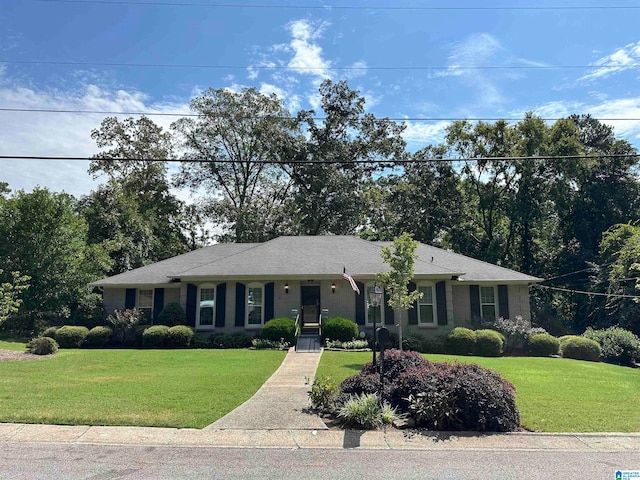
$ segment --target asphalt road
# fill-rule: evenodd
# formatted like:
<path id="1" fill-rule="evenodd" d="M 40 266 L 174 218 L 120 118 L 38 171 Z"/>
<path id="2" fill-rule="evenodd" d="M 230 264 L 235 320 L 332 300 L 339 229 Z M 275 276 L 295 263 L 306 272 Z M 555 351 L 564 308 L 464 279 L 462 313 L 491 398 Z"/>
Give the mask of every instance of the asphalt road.
<path id="1" fill-rule="evenodd" d="M 634 452 L 621 453 L 537 451 L 493 451 L 463 450 L 445 451 L 326 449 L 262 449 L 122 446 L 12 443 L 0 443 L 0 478 L 4 480 L 74 479 L 120 479 L 124 480 L 145 479 L 293 479 L 300 480 L 333 479 L 439 479 L 463 480 L 474 479 L 541 479 L 615 480 L 616 469 L 640 470 L 640 453 Z"/>

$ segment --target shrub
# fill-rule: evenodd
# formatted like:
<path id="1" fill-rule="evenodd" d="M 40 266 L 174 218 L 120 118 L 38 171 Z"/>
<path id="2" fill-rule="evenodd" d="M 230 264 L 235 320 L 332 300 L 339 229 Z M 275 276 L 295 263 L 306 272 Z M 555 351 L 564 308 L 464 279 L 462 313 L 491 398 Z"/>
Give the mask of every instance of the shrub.
<path id="1" fill-rule="evenodd" d="M 169 332 L 169 327 L 164 325 L 157 325 L 146 328 L 143 332 L 142 335 L 142 348 L 162 348 L 166 345 Z"/>
<path id="2" fill-rule="evenodd" d="M 422 353 L 433 354 L 441 354 L 446 353 L 446 336 L 442 335 L 437 336 L 429 338 L 425 338 L 423 342 L 423 347 L 421 351 Z"/>
<path id="3" fill-rule="evenodd" d="M 458 421 L 457 417 L 458 409 L 455 404 L 456 399 L 453 391 L 449 390 L 431 390 L 418 393 L 414 396 L 412 393 L 407 399 L 409 404 L 408 409 L 409 414 L 414 418 L 416 426 L 420 426 L 428 428 L 432 430 L 448 430 Z"/>
<path id="4" fill-rule="evenodd" d="M 417 335 L 407 335 L 403 340 L 403 350 L 420 352 L 423 353 L 423 345 L 425 340 L 423 336 Z"/>
<path id="5" fill-rule="evenodd" d="M 529 336 L 527 344 L 527 350 L 530 355 L 535 356 L 542 357 L 559 354 L 560 342 L 558 339 L 547 333 L 541 333 Z"/>
<path id="6" fill-rule="evenodd" d="M 317 410 L 324 411 L 330 411 L 333 409 L 335 400 L 338 393 L 338 386 L 334 380 L 330 377 L 320 376 L 315 378 L 308 394 L 312 407 Z"/>
<path id="7" fill-rule="evenodd" d="M 524 348 L 530 335 L 541 333 L 546 333 L 545 329 L 538 327 L 532 327 L 531 322 L 527 320 L 524 320 L 522 316 L 518 315 L 513 319 L 505 319 L 501 317 L 491 324 L 491 328 L 504 335 L 505 339 L 505 351 L 510 352 Z"/>
<path id="8" fill-rule="evenodd" d="M 501 334 L 493 330 L 487 329 L 475 331 L 476 340 L 475 338 L 475 354 L 480 356 L 497 357 L 503 353 L 504 342 Z"/>
<path id="9" fill-rule="evenodd" d="M 341 407 L 338 413 L 338 417 L 346 427 L 350 427 L 364 429 L 376 429 L 384 425 L 391 424 L 397 417 L 395 409 L 385 402 L 382 406 L 378 398 L 375 394 L 364 394 L 352 397 Z"/>
<path id="10" fill-rule="evenodd" d="M 386 380 L 391 381 L 397 377 L 402 373 L 417 367 L 429 365 L 429 362 L 417 352 L 410 352 L 391 349 L 385 351 L 384 362 L 384 375 Z M 372 375 L 377 373 L 377 368 L 372 365 L 372 363 L 367 363 L 362 368 L 361 373 L 364 375 Z"/>
<path id="11" fill-rule="evenodd" d="M 605 361 L 622 365 L 633 366 L 636 359 L 640 358 L 640 338 L 631 332 L 619 327 L 612 327 L 602 330 L 595 330 L 588 328 L 583 334 L 584 337 L 598 342 L 602 350 L 601 354 Z"/>
<path id="12" fill-rule="evenodd" d="M 264 339 L 279 342 L 281 339 L 290 344 L 295 343 L 296 339 L 295 335 L 296 327 L 295 320 L 285 317 L 280 318 L 275 318 L 267 322 L 262 329 L 261 336 Z"/>
<path id="13" fill-rule="evenodd" d="M 570 358 L 579 360 L 596 361 L 594 362 L 600 361 L 601 349 L 600 345 L 594 340 L 578 336 L 564 336 L 560 344 L 561 355 L 566 358 Z"/>
<path id="14" fill-rule="evenodd" d="M 331 340 L 337 340 L 342 342 L 346 342 L 359 337 L 359 330 L 357 324 L 349 319 L 338 317 L 334 317 L 326 320 L 322 326 L 322 333 L 324 338 L 328 338 Z"/>
<path id="15" fill-rule="evenodd" d="M 109 345 L 113 334 L 113 330 L 108 327 L 100 326 L 96 326 L 89 331 L 83 343 L 82 347 L 93 348 L 103 348 Z"/>
<path id="16" fill-rule="evenodd" d="M 55 326 L 52 326 L 45 329 L 40 336 L 42 337 L 46 337 L 55 338 L 55 333 L 59 327 Z"/>
<path id="17" fill-rule="evenodd" d="M 79 348 L 88 334 L 89 330 L 87 327 L 81 326 L 63 326 L 55 331 L 55 339 L 60 347 L 61 348 Z"/>
<path id="18" fill-rule="evenodd" d="M 26 351 L 32 354 L 41 355 L 46 355 L 55 354 L 58 349 L 58 344 L 53 338 L 44 336 L 46 337 L 38 337 L 33 339 L 27 343 L 26 347 Z"/>
<path id="19" fill-rule="evenodd" d="M 185 348 L 189 347 L 191 341 L 194 335 L 193 330 L 189 327 L 185 325 L 177 325 L 168 329 L 167 336 L 167 345 L 172 348 Z"/>
<path id="20" fill-rule="evenodd" d="M 447 338 L 447 349 L 451 354 L 466 355 L 473 354 L 475 350 L 476 335 L 474 331 L 466 328 L 456 327 L 449 334 Z"/>
<path id="21" fill-rule="evenodd" d="M 366 349 L 370 346 L 368 340 L 358 340 L 354 339 L 350 341 L 346 342 L 336 341 L 325 339 L 325 348 L 334 349 L 353 350 Z"/>
<path id="22" fill-rule="evenodd" d="M 233 333 L 214 333 L 209 336 L 209 341 L 210 343 L 209 348 L 222 349 L 231 349 L 248 348 L 252 346 L 251 337 L 241 332 L 237 332 Z"/>
<path id="23" fill-rule="evenodd" d="M 267 349 L 286 350 L 290 348 L 290 344 L 287 342 L 276 341 L 258 338 L 254 338 L 251 342 L 253 348 L 258 349 Z"/>
<path id="24" fill-rule="evenodd" d="M 130 348 L 142 348 L 143 338 L 143 334 L 146 329 L 149 328 L 149 325 L 138 324 L 131 327 L 127 330 L 123 346 Z"/>
<path id="25" fill-rule="evenodd" d="M 212 340 L 211 336 L 204 335 L 200 333 L 195 333 L 191 341 L 191 348 L 197 349 L 201 349 L 214 348 L 212 344 Z"/>
<path id="26" fill-rule="evenodd" d="M 106 318 L 106 314 L 103 303 L 102 294 L 90 293 L 80 299 L 76 307 L 72 310 L 70 321 L 75 325 L 87 326 L 88 329 L 104 323 Z"/>
<path id="27" fill-rule="evenodd" d="M 136 309 L 130 309 L 122 311 L 116 309 L 113 313 L 106 318 L 106 322 L 111 325 L 116 342 L 122 345 L 130 345 L 136 341 L 136 326 L 142 323 L 144 316 L 142 312 Z"/>
<path id="28" fill-rule="evenodd" d="M 186 314 L 184 310 L 178 303 L 172 302 L 167 305 L 158 316 L 156 321 L 153 323 L 160 325 L 165 325 L 170 327 L 178 325 L 186 325 L 187 321 Z"/>

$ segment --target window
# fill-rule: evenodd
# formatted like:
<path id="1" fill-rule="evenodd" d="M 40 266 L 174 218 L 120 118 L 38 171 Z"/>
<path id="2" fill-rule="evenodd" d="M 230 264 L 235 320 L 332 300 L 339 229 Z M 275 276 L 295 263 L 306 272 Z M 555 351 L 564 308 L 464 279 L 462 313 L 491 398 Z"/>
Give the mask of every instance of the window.
<path id="1" fill-rule="evenodd" d="M 487 321 L 491 321 L 496 320 L 497 316 L 496 300 L 497 296 L 496 294 L 496 290 L 494 286 L 480 286 L 480 303 L 481 319 Z"/>
<path id="2" fill-rule="evenodd" d="M 137 309 L 144 313 L 145 317 L 149 320 L 153 320 L 153 289 L 139 289 L 137 293 Z"/>
<path id="3" fill-rule="evenodd" d="M 215 285 L 209 284 L 205 284 L 200 286 L 198 294 L 198 299 L 197 301 L 198 307 L 197 327 L 213 328 L 215 321 L 215 296 L 216 290 Z"/>
<path id="4" fill-rule="evenodd" d="M 417 307 L 418 325 L 435 325 L 436 314 L 433 291 L 433 285 L 429 284 L 425 284 L 421 285 L 418 285 L 418 290 L 423 296 L 417 301 Z"/>
<path id="5" fill-rule="evenodd" d="M 365 297 L 366 307 L 366 325 L 373 325 L 375 319 L 376 326 L 384 326 L 385 310 L 385 300 L 383 295 L 383 301 L 380 307 L 376 308 L 370 305 L 370 294 L 373 290 L 375 283 L 370 283 L 365 286 L 365 291 L 366 299 Z"/>
<path id="6" fill-rule="evenodd" d="M 257 327 L 262 326 L 264 314 L 264 286 L 261 284 L 254 284 L 256 283 L 247 285 L 247 312 L 246 323 L 247 327 Z"/>

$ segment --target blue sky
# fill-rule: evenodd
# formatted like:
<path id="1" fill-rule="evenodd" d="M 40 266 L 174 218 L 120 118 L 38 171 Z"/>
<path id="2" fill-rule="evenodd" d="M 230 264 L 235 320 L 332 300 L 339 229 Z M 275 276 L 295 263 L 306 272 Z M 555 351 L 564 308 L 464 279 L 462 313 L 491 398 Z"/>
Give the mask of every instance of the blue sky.
<path id="1" fill-rule="evenodd" d="M 318 107 L 317 87 L 324 78 L 346 79 L 367 98 L 367 109 L 376 115 L 408 119 L 405 136 L 412 150 L 440 140 L 448 120 L 421 121 L 417 118 L 520 118 L 527 110 L 549 119 L 575 113 L 589 113 L 598 118 L 634 118 L 629 121 L 610 121 L 617 134 L 640 148 L 640 8 L 573 8 L 577 6 L 607 7 L 605 0 L 494 1 L 480 5 L 472 1 L 379 1 L 201 0 L 86 0 L 1 0 L 0 5 L 0 109 L 88 110 L 126 112 L 187 113 L 189 100 L 208 87 L 238 89 L 251 86 L 280 95 L 292 112 Z M 89 135 L 105 115 L 0 111 L 0 155 L 87 156 L 97 151 Z M 86 172 L 87 162 L 0 160 L 0 178 L 14 190 L 39 185 L 81 196 L 97 185 Z M 176 117 L 160 116 L 151 118 L 167 128 Z M 614 7 L 634 6 L 630 0 L 618 0 Z"/>

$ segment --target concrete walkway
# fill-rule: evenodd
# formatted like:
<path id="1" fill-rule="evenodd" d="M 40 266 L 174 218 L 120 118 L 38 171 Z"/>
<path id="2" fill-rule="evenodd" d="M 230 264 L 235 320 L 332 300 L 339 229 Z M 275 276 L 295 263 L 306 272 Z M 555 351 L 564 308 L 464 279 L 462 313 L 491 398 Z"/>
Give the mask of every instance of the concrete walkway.
<path id="1" fill-rule="evenodd" d="M 322 352 L 297 353 L 292 347 L 280 367 L 249 400 L 225 416 L 208 426 L 205 430 L 323 430 L 328 429 L 323 421 L 315 414 L 306 413 L 306 409 L 310 406 L 307 394 L 314 377 Z"/>

